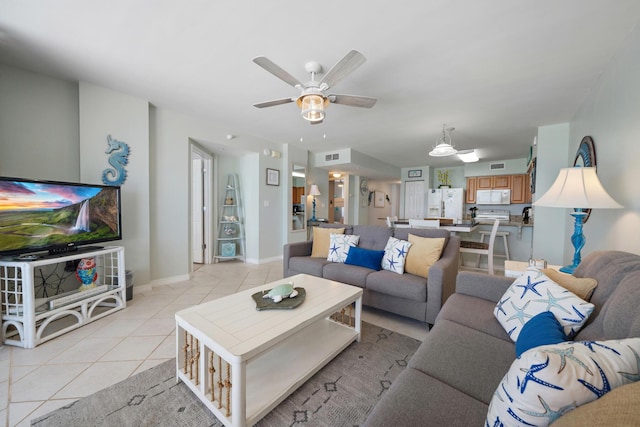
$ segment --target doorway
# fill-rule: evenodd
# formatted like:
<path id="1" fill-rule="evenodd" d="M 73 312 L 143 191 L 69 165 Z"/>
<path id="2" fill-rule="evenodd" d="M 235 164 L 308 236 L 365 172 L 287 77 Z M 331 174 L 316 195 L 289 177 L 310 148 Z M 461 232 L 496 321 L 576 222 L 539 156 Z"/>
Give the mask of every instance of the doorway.
<path id="1" fill-rule="evenodd" d="M 212 260 L 212 256 L 211 249 L 213 248 L 211 227 L 212 221 L 211 198 L 211 190 L 213 187 L 212 155 L 192 143 L 191 146 L 191 228 L 191 253 L 192 263 L 197 264 L 210 264 Z"/>

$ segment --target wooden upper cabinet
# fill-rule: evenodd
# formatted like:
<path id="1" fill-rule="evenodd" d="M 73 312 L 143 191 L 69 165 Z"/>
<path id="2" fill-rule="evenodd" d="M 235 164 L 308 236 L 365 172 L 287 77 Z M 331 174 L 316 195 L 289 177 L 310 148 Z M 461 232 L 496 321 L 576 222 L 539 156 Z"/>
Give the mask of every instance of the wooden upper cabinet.
<path id="1" fill-rule="evenodd" d="M 511 189 L 511 175 L 499 175 L 497 176 L 483 176 L 477 177 L 477 189 L 481 190 L 488 189 Z"/>
<path id="2" fill-rule="evenodd" d="M 529 176 L 526 174 L 519 175 L 513 175 L 511 178 L 511 204 L 522 203 L 531 203 L 532 199 L 529 183 Z"/>
<path id="3" fill-rule="evenodd" d="M 500 175 L 498 176 L 494 176 L 493 179 L 493 188 L 496 189 L 511 189 L 511 175 Z"/>
<path id="4" fill-rule="evenodd" d="M 466 180 L 466 203 L 476 203 L 477 178 L 478 177 L 467 177 Z"/>
<path id="5" fill-rule="evenodd" d="M 303 195 L 304 197 L 305 191 L 304 193 L 305 187 L 292 187 L 292 203 L 295 204 L 299 204 L 303 203 L 302 198 Z"/>
<path id="6" fill-rule="evenodd" d="M 532 199 L 529 182 L 529 174 L 519 174 L 517 175 L 498 175 L 492 176 L 466 177 L 467 188 L 466 186 L 466 203 L 476 203 L 476 190 L 502 189 L 511 189 L 511 203 L 531 203 Z"/>
<path id="7" fill-rule="evenodd" d="M 480 176 L 482 177 L 477 177 L 477 188 L 478 190 L 485 189 L 492 189 L 493 187 L 493 176 Z"/>

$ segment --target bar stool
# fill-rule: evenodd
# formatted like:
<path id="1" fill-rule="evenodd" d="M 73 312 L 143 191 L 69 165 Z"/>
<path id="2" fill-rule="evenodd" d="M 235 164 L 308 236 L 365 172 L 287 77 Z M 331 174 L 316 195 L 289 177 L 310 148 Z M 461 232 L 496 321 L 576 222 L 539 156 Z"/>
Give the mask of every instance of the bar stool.
<path id="1" fill-rule="evenodd" d="M 496 237 L 502 237 L 505 251 L 504 253 L 494 253 L 494 257 L 501 257 L 507 259 L 505 260 L 510 260 L 510 256 L 508 242 L 508 237 L 511 232 L 505 231 L 496 231 Z M 484 242 L 485 236 L 489 236 L 492 232 L 489 230 L 479 230 L 480 238 L 480 242 Z M 481 255 L 479 254 L 476 261 L 476 267 L 479 267 Z"/>

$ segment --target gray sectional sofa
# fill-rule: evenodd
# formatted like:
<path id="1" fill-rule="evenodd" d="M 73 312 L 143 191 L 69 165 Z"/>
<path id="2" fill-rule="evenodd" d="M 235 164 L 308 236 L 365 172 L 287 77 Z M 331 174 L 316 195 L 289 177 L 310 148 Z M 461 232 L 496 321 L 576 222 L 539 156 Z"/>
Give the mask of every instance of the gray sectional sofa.
<path id="1" fill-rule="evenodd" d="M 331 262 L 323 258 L 311 258 L 313 241 L 299 242 L 285 245 L 283 252 L 283 276 L 287 277 L 297 274 L 304 273 L 345 283 L 363 288 L 363 304 L 432 324 L 435 320 L 444 302 L 454 291 L 458 269 L 460 241 L 459 237 L 449 235 L 449 231 L 437 229 L 388 228 L 383 226 L 322 224 L 322 227 L 345 228 L 345 233 L 361 236 L 358 246 L 365 249 L 384 250 L 390 235 L 402 240 L 407 240 L 409 233 L 423 237 L 446 238 L 440 259 L 429 270 L 428 279 L 407 273 L 401 275 L 387 270 L 376 271 L 363 267 Z"/>
<path id="2" fill-rule="evenodd" d="M 364 426 L 484 426 L 489 404 L 498 385 L 516 357 L 515 345 L 493 315 L 494 306 L 515 279 L 461 271 L 457 278 L 456 292 L 447 300 L 427 337 L 410 361 L 408 366 L 394 382 L 369 415 Z M 640 336 L 640 256 L 620 251 L 598 251 L 588 255 L 575 271 L 574 276 L 595 278 L 599 282 L 590 300 L 596 307 L 585 326 L 573 340 L 611 340 Z M 560 417 L 553 425 L 593 425 L 594 413 L 602 413 L 601 407 L 589 413 L 591 405 L 599 405 L 605 397 L 579 407 Z M 632 402 L 623 400 L 626 409 L 612 408 L 607 425 L 611 425 L 611 417 L 640 406 L 640 382 L 623 386 L 608 393 L 619 393 L 615 401 L 620 401 L 620 394 L 631 398 Z M 638 425 L 638 412 L 628 416 L 636 421 L 629 425 Z M 582 414 L 583 419 L 579 420 L 572 419 Z"/>

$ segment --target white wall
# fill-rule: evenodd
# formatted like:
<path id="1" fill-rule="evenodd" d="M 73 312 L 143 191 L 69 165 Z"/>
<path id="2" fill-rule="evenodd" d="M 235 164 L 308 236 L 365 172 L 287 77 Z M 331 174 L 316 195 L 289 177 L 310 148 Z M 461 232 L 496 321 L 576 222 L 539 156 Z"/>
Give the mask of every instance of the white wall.
<path id="1" fill-rule="evenodd" d="M 640 49 L 640 26 L 638 26 L 609 64 L 596 86 L 591 92 L 571 123 L 570 147 L 571 165 L 580 141 L 586 135 L 592 136 L 595 144 L 598 176 L 604 187 L 613 198 L 625 207 L 624 209 L 604 210 L 593 210 L 590 217 L 583 230 L 586 237 L 586 243 L 582 252 L 583 256 L 595 250 L 604 249 L 615 249 L 640 254 L 640 241 L 637 237 L 640 233 L 640 168 L 638 164 L 640 149 Z M 573 252 L 572 247 L 569 243 L 565 253 L 565 258 L 571 261 Z"/>
<path id="2" fill-rule="evenodd" d="M 382 192 L 384 195 L 388 195 L 391 202 L 390 204 L 385 198 L 384 207 L 375 207 L 375 200 L 372 200 L 371 205 L 368 206 L 368 211 L 367 224 L 372 225 L 385 225 L 385 218 L 388 216 L 397 216 L 399 200 L 394 196 L 399 191 L 395 188 L 400 186 L 399 185 L 386 182 L 376 181 L 369 180 L 369 190 Z"/>
<path id="3" fill-rule="evenodd" d="M 473 176 L 485 176 L 500 175 L 523 174 L 527 172 L 527 158 L 520 158 L 516 159 L 510 159 L 498 161 L 482 161 L 464 164 L 464 177 Z M 504 163 L 505 168 L 500 170 L 491 169 L 491 164 Z"/>
<path id="4" fill-rule="evenodd" d="M 123 237 L 122 244 L 125 248 L 125 268 L 134 272 L 134 283 L 147 284 L 151 278 L 150 250 L 149 169 L 149 107 L 146 101 L 81 81 L 79 85 L 79 97 L 80 171 L 81 181 L 91 183 L 102 183 L 102 172 L 111 166 L 108 161 L 110 155 L 105 153 L 108 146 L 107 135 L 126 143 L 130 147 L 129 161 L 126 167 L 127 177 L 121 187 L 122 221 Z"/>
<path id="5" fill-rule="evenodd" d="M 22 178 L 78 182 L 80 178 L 79 168 L 80 164 L 78 124 L 78 84 L 55 79 L 0 64 L 0 175 Z"/>
<path id="6" fill-rule="evenodd" d="M 539 127 L 538 132 L 536 179 L 535 193 L 533 197 L 534 202 L 538 199 L 550 188 L 558 174 L 559 169 L 568 166 L 568 155 L 569 123 L 559 124 Z M 565 265 L 569 263 L 564 257 L 564 246 L 572 233 L 567 234 L 567 220 L 571 218 L 567 209 L 534 206 L 534 213 L 533 254 L 535 258 L 546 259 L 550 264 L 559 265 Z"/>

